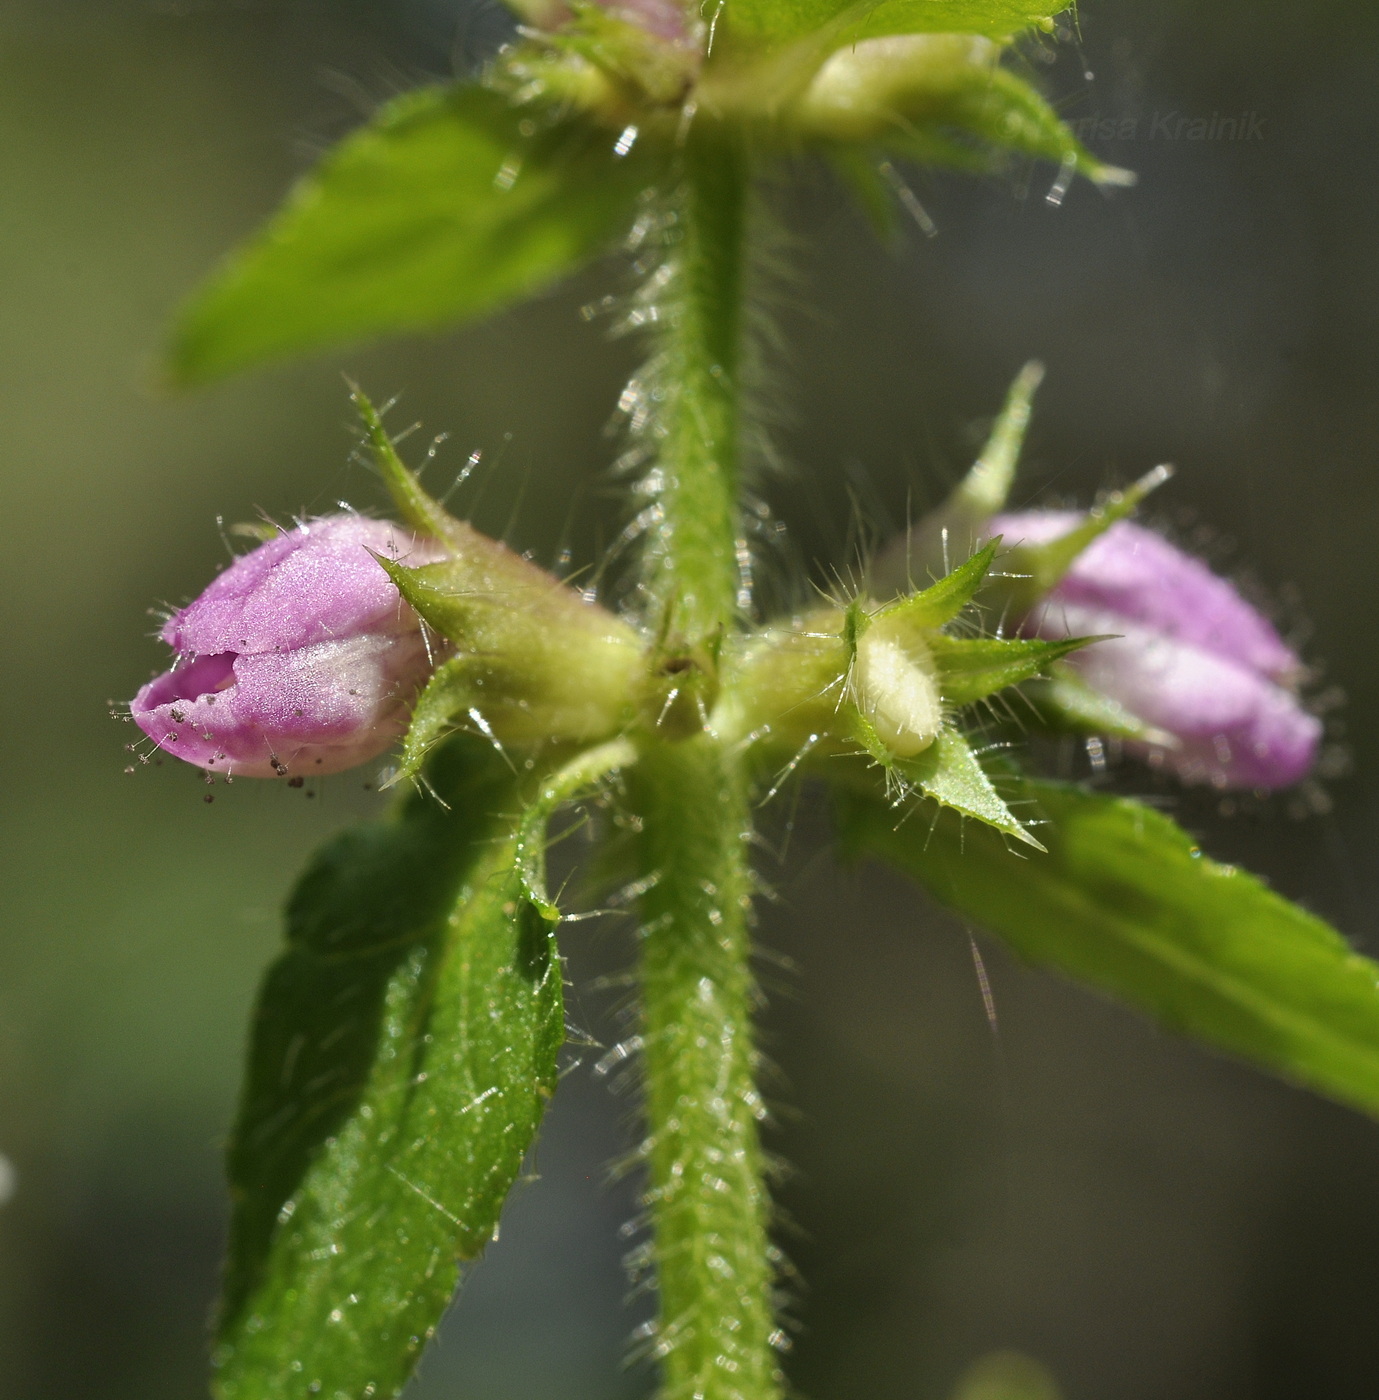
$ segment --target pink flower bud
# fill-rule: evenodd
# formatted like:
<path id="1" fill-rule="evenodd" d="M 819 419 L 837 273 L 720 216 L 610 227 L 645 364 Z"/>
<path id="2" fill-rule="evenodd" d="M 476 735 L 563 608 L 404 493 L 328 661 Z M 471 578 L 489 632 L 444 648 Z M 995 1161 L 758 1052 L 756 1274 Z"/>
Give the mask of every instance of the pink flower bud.
<path id="1" fill-rule="evenodd" d="M 1183 780 L 1239 789 L 1285 787 L 1304 778 L 1315 762 L 1322 731 L 1320 721 L 1301 707 L 1295 690 L 1302 664 L 1271 624 L 1225 580 L 1154 532 L 1123 520 L 1111 526 L 1077 557 L 1065 577 L 1027 617 L 1023 630 L 1051 640 L 1075 635 L 1118 634 L 1114 640 L 1095 643 L 1070 658 L 1085 680 L 1145 722 L 1176 740 L 1174 747 L 1141 746 L 1173 767 Z M 987 528 L 1010 545 L 1041 543 L 1063 535 L 1083 518 L 1072 511 L 1033 511 L 995 517 Z"/>
<path id="2" fill-rule="evenodd" d="M 384 751 L 406 728 L 411 703 L 431 669 L 419 622 L 373 554 L 421 564 L 443 557 L 443 547 L 389 522 L 340 514 L 305 522 L 234 561 L 195 601 L 172 616 L 159 634 L 177 653 L 173 668 L 141 688 L 131 707 L 134 720 L 162 750 L 215 773 L 261 777 L 331 773 L 350 768 Z"/>

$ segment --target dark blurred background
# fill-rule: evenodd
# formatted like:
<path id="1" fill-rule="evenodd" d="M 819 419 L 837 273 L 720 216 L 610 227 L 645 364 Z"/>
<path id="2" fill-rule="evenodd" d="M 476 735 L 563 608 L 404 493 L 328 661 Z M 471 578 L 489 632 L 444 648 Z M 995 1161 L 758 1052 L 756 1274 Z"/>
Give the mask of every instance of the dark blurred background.
<path id="1" fill-rule="evenodd" d="M 157 1400 L 199 1396 L 224 1213 L 219 1161 L 254 983 L 276 946 L 279 903 L 308 848 L 370 806 L 365 770 L 304 793 L 247 782 L 211 793 L 188 768 L 127 767 L 130 729 L 106 717 L 161 661 L 148 606 L 194 595 L 226 556 L 215 522 L 380 502 L 374 479 L 352 461 L 342 370 L 449 440 L 433 470 L 442 476 L 485 453 L 463 505 L 479 524 L 551 559 L 591 560 L 619 525 L 603 428 L 634 351 L 578 316 L 605 274 L 462 334 L 334 355 L 178 400 L 153 387 L 161 328 L 174 305 L 332 140 L 396 90 L 468 69 L 506 30 L 489 0 L 0 1 L 0 510 L 2 515 L 4 935 L 0 953 L 0 1394 L 6 1400 Z M 979 183 L 914 175 L 939 234 L 886 253 L 820 176 L 807 172 L 777 199 L 803 268 L 775 307 L 793 358 L 772 391 L 786 473 L 765 487 L 815 572 L 845 561 L 857 533 L 896 527 L 962 470 L 1015 369 L 1032 354 L 1049 363 L 1020 495 L 1082 499 L 1168 459 L 1181 471 L 1154 508 L 1231 573 L 1260 579 L 1327 685 L 1342 689 L 1351 771 L 1326 783 L 1333 810 L 1299 819 L 1281 802 L 1230 817 L 1197 798 L 1178 809 L 1216 855 L 1246 862 L 1374 953 L 1379 754 L 1375 738 L 1379 400 L 1379 11 L 1358 3 L 1301 7 L 1278 0 L 1087 0 L 1075 40 L 1030 60 L 1071 117 L 1115 119 L 1098 152 L 1140 172 L 1139 188 L 1107 198 L 1081 185 L 1053 208 L 1048 168 Z M 760 936 L 797 969 L 767 968 L 774 996 L 764 1031 L 791 1106 L 773 1143 L 798 1170 L 783 1191 L 805 1325 L 789 1364 L 800 1391 L 819 1400 L 940 1400 L 975 1355 L 1014 1346 L 1047 1362 L 1072 1400 L 1350 1400 L 1379 1395 L 1379 1127 L 1171 1038 L 981 942 L 998 1020 L 988 1025 L 967 934 L 886 873 L 831 865 L 822 816 L 806 802 Z M 414 1400 L 630 1400 L 650 1390 L 647 1372 L 619 1368 L 627 1328 L 616 1228 L 631 1212 L 629 1188 L 605 1183 L 632 1108 L 583 1064 L 567 1075 L 526 1185 L 426 1363 Z M 627 956 L 624 934 L 569 927 L 573 1016 L 605 1040 L 616 1033 L 590 983 Z M 1246 116 L 1249 139 L 1187 140 L 1169 116 Z"/>

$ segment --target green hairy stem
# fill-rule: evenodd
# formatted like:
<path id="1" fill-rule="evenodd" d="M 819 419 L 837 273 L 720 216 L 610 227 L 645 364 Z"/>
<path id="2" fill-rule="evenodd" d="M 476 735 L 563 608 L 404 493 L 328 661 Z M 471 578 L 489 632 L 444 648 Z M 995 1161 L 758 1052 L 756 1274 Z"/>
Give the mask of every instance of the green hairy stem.
<path id="1" fill-rule="evenodd" d="M 642 870 L 652 884 L 643 901 L 642 993 L 649 1192 L 660 1315 L 655 1351 L 662 1365 L 662 1400 L 770 1400 L 780 1394 L 767 1227 L 770 1208 L 758 1129 L 762 1113 L 751 1024 L 754 990 L 748 962 L 751 879 L 745 851 L 751 824 L 747 775 L 740 755 L 702 727 L 716 694 L 718 642 L 741 615 L 739 453 L 748 191 L 747 153 L 718 132 L 695 130 L 687 143 L 667 278 L 650 429 L 659 439 L 656 518 L 645 554 L 645 576 L 660 626 L 665 701 L 657 703 L 629 787 L 642 824 Z"/>
<path id="2" fill-rule="evenodd" d="M 741 372 L 749 190 L 746 153 L 739 137 L 701 123 L 693 129 L 683 151 L 684 172 L 673 202 L 672 246 L 661 274 L 665 287 L 650 290 L 662 332 L 650 379 L 649 427 L 657 439 L 658 466 L 650 488 L 655 498 L 642 560 L 656 620 L 670 650 L 691 653 L 711 649 L 741 611 L 739 464 L 741 428 Z"/>
<path id="3" fill-rule="evenodd" d="M 632 773 L 632 794 L 643 817 L 644 868 L 658 877 L 643 903 L 642 989 L 649 1197 L 661 1307 L 655 1353 L 662 1359 L 662 1400 L 769 1400 L 782 1392 L 773 1343 L 772 1274 L 767 1241 L 769 1206 L 758 1127 L 764 1111 L 756 1084 L 751 1018 L 754 990 L 748 965 L 750 886 L 745 847 L 749 826 L 748 796 L 738 762 L 707 734 L 677 743 L 652 745 Z"/>

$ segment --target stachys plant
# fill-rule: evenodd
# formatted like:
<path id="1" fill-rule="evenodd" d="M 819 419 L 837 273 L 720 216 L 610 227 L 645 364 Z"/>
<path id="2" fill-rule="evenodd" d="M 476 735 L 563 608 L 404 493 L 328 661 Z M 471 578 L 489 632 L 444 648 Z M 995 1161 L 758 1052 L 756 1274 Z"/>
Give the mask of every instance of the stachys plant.
<path id="1" fill-rule="evenodd" d="M 787 615 L 762 616 L 753 592 L 756 514 L 743 505 L 763 436 L 749 388 L 772 344 L 755 309 L 762 174 L 805 154 L 827 161 L 880 222 L 910 196 L 897 162 L 989 171 L 1018 158 L 1052 162 L 1058 192 L 1076 175 L 1113 187 L 1130 179 L 1088 155 L 1014 62 L 1031 32 L 1054 29 L 1052 0 L 725 0 L 702 8 L 672 0 L 512 0 L 524 25 L 478 79 L 401 96 L 329 155 L 185 310 L 170 369 L 183 385 L 345 341 L 469 320 L 533 294 L 604 253 L 631 263 L 637 290 L 613 303 L 648 355 L 622 396 L 632 564 L 619 600 L 571 586 L 451 515 L 421 487 L 362 392 L 354 397 L 399 522 L 341 513 L 271 531 L 163 628 L 174 664 L 138 693 L 132 712 L 154 745 L 216 773 L 291 782 L 365 761 L 400 743 L 393 815 L 330 842 L 305 873 L 287 908 L 287 946 L 263 986 L 229 1163 L 234 1211 L 214 1367 L 223 1400 L 397 1395 L 451 1298 L 460 1264 L 484 1249 L 553 1091 L 562 1042 L 561 901 L 545 883 L 547 825 L 560 809 L 584 803 L 617 844 L 639 915 L 638 1029 L 646 1209 L 659 1310 L 650 1346 L 664 1400 L 772 1400 L 786 1390 L 750 966 L 753 814 L 763 795 L 804 780 L 830 789 L 843 848 L 888 860 L 1029 958 L 1058 968 L 1216 1046 L 1371 1113 L 1379 1112 L 1379 968 L 1248 874 L 1213 863 L 1167 817 L 1137 802 L 1039 776 L 1036 746 L 989 745 L 990 734 L 1075 733 L 1113 738 L 1186 781 L 1263 790 L 1298 784 L 1316 763 L 1321 727 L 1302 701 L 1299 658 L 1229 583 L 1129 517 L 1165 469 L 1081 512 L 1007 508 L 1038 367 L 1021 373 L 984 453 L 947 502 L 870 561 L 859 582 Z"/>

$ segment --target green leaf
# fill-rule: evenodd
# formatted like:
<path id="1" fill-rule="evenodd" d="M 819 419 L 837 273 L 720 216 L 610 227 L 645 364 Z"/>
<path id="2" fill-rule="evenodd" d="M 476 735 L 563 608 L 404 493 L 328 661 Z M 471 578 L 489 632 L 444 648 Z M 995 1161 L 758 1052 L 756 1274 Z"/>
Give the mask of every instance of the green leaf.
<path id="1" fill-rule="evenodd" d="M 732 41 L 761 48 L 775 47 L 812 35 L 826 27 L 835 48 L 869 37 L 916 33 L 974 33 L 1002 39 L 1046 20 L 1068 7 L 1057 0 L 867 0 L 850 4 L 845 0 L 735 0 L 725 15 L 727 33 Z"/>
<path id="2" fill-rule="evenodd" d="M 939 635 L 929 639 L 928 644 L 938 669 L 941 693 L 945 702 L 954 706 L 964 706 L 1037 675 L 1061 657 L 1098 639 L 1089 637 L 1070 638 L 1057 641 L 987 638 L 964 639 Z"/>
<path id="3" fill-rule="evenodd" d="M 1171 1027 L 1374 1115 L 1379 1115 L 1379 964 L 1355 954 L 1333 928 L 1269 890 L 1252 875 L 1208 859 L 1174 822 L 1141 804 L 1050 783 L 1028 784 L 1046 822 L 1039 830 L 1049 852 L 1020 859 L 994 833 L 941 820 L 932 832 L 914 824 L 899 826 L 884 799 L 847 794 L 842 800 L 844 830 L 851 849 L 878 855 L 925 884 L 939 900 L 1003 937 L 1023 958 L 1053 967 L 1119 998 Z"/>
<path id="4" fill-rule="evenodd" d="M 481 717 L 477 707 L 484 691 L 476 684 L 475 665 L 470 657 L 450 658 L 435 669 L 414 706 L 399 757 L 397 774 L 390 781 L 390 785 L 411 780 L 419 774 L 436 745 L 462 725 L 462 715 L 470 719 L 470 729 L 479 728 L 471 709 Z"/>
<path id="5" fill-rule="evenodd" d="M 894 762 L 891 766 L 903 779 L 940 805 L 1041 850 L 1042 846 L 1015 817 L 997 791 L 964 737 L 950 726 L 944 725 L 932 745 L 913 758 Z M 918 834 L 917 839 L 923 840 L 926 824 L 914 822 L 903 808 L 903 801 L 883 805 L 887 820 L 899 831 Z"/>
<path id="6" fill-rule="evenodd" d="M 306 1395 L 392 1396 L 401 1388 L 454 1291 L 459 1261 L 476 1257 L 490 1237 L 556 1081 L 556 1055 L 564 1039 L 561 977 L 552 924 L 524 895 L 516 864 L 517 799 L 512 774 L 487 744 L 466 738 L 445 747 L 428 775 L 437 797 L 414 795 L 393 819 L 348 833 L 325 848 L 300 883 L 289 907 L 289 949 L 269 973 L 258 1007 L 244 1095 L 229 1154 L 234 1210 L 217 1360 L 217 1391 L 226 1400 L 297 1400 Z"/>
<path id="7" fill-rule="evenodd" d="M 197 384 L 268 360 L 386 333 L 432 328 L 482 315 L 548 286 L 612 245 L 631 224 L 638 197 L 661 173 L 661 157 L 642 141 L 621 159 L 613 151 L 616 134 L 593 123 L 517 106 L 503 94 L 478 86 L 422 88 L 395 101 L 327 156 L 319 169 L 300 183 L 267 228 L 238 251 L 189 305 L 177 326 L 169 365 L 176 381 Z"/>

